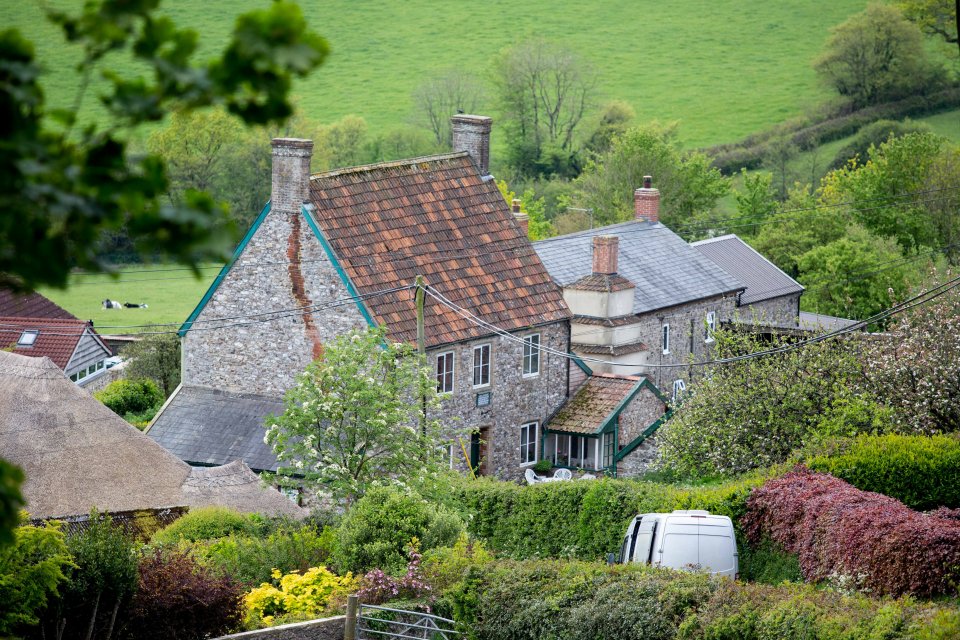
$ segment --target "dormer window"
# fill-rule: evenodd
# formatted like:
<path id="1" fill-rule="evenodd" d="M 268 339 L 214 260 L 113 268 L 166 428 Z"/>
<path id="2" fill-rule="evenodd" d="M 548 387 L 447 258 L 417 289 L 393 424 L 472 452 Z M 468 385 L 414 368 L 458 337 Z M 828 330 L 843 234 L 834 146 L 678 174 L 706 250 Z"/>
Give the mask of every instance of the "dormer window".
<path id="1" fill-rule="evenodd" d="M 17 346 L 33 346 L 39 334 L 39 330 L 27 330 L 22 332 L 17 342 Z"/>

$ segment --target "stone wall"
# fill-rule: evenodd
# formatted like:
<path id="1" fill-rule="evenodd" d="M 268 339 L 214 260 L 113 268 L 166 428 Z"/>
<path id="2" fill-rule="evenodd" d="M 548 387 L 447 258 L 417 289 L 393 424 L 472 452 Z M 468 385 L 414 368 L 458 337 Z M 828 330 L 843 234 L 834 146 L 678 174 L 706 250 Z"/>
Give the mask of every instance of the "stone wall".
<path id="1" fill-rule="evenodd" d="M 691 361 L 691 353 L 694 361 L 708 360 L 712 355 L 712 340 L 707 339 L 705 328 L 706 313 L 715 311 L 717 327 L 721 322 L 733 320 L 737 310 L 735 296 L 718 296 L 639 315 L 642 325 L 641 334 L 648 347 L 648 364 L 658 364 L 685 365 Z M 702 367 L 678 366 L 674 367 L 640 367 L 639 372 L 650 376 L 660 390 L 667 396 L 671 395 L 674 380 L 681 379 L 688 383 L 704 373 Z M 670 327 L 670 338 L 669 353 L 664 355 L 662 345 L 662 327 L 667 323 Z"/>
<path id="2" fill-rule="evenodd" d="M 650 470 L 657 458 L 658 450 L 656 442 L 656 434 L 643 443 L 617 464 L 617 477 L 625 478 L 636 477 Z"/>
<path id="3" fill-rule="evenodd" d="M 469 432 L 488 427 L 487 449 L 489 473 L 504 479 L 520 479 L 526 467 L 521 467 L 520 446 L 520 425 L 532 422 L 538 422 L 538 443 L 544 422 L 566 398 L 568 366 L 577 367 L 566 358 L 540 351 L 540 374 L 529 377 L 523 377 L 523 345 L 499 336 L 428 350 L 428 362 L 435 368 L 439 354 L 454 351 L 454 391 L 442 403 L 440 419 L 459 431 L 469 453 Z M 513 333 L 519 337 L 539 332 L 542 347 L 567 352 L 568 323 L 562 322 Z M 473 348 L 483 344 L 492 345 L 490 386 L 473 388 Z M 490 406 L 477 407 L 477 394 L 491 392 Z M 461 467 L 463 455 L 457 442 L 454 448 L 455 466 Z"/>
<path id="4" fill-rule="evenodd" d="M 798 327 L 800 293 L 795 293 L 749 304 L 739 308 L 736 321 L 742 323 L 794 328 Z"/>
<path id="5" fill-rule="evenodd" d="M 321 619 L 298 623 L 280 625 L 275 627 L 222 636 L 214 640 L 340 640 L 344 639 L 345 616 L 338 616 L 330 618 Z"/>
<path id="6" fill-rule="evenodd" d="M 231 391 L 279 396 L 292 386 L 296 375 L 322 353 L 323 345 L 351 329 L 367 326 L 354 302 L 322 307 L 349 297 L 349 293 L 302 215 L 270 211 L 199 316 L 193 328 L 183 339 L 183 384 L 211 387 Z M 209 321 L 244 316 L 239 320 Z"/>
<path id="7" fill-rule="evenodd" d="M 666 406 L 654 392 L 645 386 L 621 413 L 619 417 L 619 437 L 618 450 L 623 449 L 641 435 L 646 428 L 662 417 L 666 410 Z M 630 453 L 621 461 L 617 465 L 617 473 L 619 477 L 633 477 L 645 472 L 656 458 L 657 450 L 652 437 Z"/>

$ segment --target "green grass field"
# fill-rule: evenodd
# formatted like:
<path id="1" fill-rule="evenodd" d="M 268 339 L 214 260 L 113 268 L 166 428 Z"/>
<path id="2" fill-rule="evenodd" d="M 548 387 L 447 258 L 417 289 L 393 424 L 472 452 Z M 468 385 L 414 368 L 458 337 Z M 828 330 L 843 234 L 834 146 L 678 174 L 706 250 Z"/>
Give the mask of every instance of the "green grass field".
<path id="1" fill-rule="evenodd" d="M 175 265 L 132 265 L 122 269 L 117 279 L 107 275 L 74 275 L 67 290 L 41 289 L 41 293 L 83 320 L 92 320 L 100 333 L 137 333 L 148 329 L 143 326 L 150 324 L 165 325 L 158 330 L 176 330 L 200 300 L 219 271 L 219 266 L 206 266 L 202 268 L 202 277 L 198 280 L 188 271 Z M 147 303 L 148 309 L 103 309 L 101 302 L 106 298 L 120 302 Z"/>
<path id="2" fill-rule="evenodd" d="M 295 88 L 299 102 L 311 118 L 328 123 L 350 113 L 365 117 L 373 134 L 411 120 L 411 92 L 425 76 L 453 66 L 483 76 L 496 52 L 509 44 L 537 35 L 573 48 L 595 67 L 604 99 L 622 99 L 634 106 L 639 120 L 681 121 L 680 136 L 689 147 L 729 142 L 788 118 L 819 102 L 830 93 L 818 83 L 810 63 L 824 45 L 830 28 L 866 6 L 866 0 L 747 2 L 743 0 L 687 0 L 665 3 L 648 0 L 599 0 L 566 4 L 549 0 L 492 0 L 482 3 L 429 0 L 386 2 L 371 0 L 301 0 L 312 27 L 327 38 L 333 52 L 325 65 Z M 58 106 L 70 106 L 79 82 L 76 48 L 64 45 L 55 28 L 45 21 L 37 0 L 0 3 L 0 24 L 18 27 L 36 43 L 40 59 L 49 72 L 46 83 L 48 97 Z M 235 0 L 231 2 L 165 1 L 166 12 L 180 25 L 190 25 L 198 31 L 207 57 L 223 45 L 237 13 L 266 5 L 266 0 Z M 81 111 L 86 118 L 102 116 L 92 95 L 87 98 Z M 55 6 L 79 6 L 79 0 L 51 0 Z M 130 61 L 113 58 L 109 65 L 129 69 Z"/>

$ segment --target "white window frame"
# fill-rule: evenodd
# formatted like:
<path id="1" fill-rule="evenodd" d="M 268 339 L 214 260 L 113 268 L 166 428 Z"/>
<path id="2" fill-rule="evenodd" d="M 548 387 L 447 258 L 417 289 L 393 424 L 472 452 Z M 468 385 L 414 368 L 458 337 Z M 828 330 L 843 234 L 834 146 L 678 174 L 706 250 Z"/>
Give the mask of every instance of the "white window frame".
<path id="1" fill-rule="evenodd" d="M 485 344 L 478 345 L 473 348 L 473 388 L 480 388 L 489 387 L 491 378 L 492 368 L 492 346 L 489 342 Z M 486 350 L 487 358 L 486 364 L 483 361 L 483 351 Z M 486 380 L 483 379 L 484 369 L 486 372 Z M 478 364 L 478 352 L 480 355 L 480 361 Z"/>
<path id="2" fill-rule="evenodd" d="M 706 333 L 705 342 L 710 343 L 714 342 L 714 333 L 716 329 L 716 312 L 714 311 L 707 312 L 705 321 Z"/>
<path id="3" fill-rule="evenodd" d="M 538 428 L 538 422 L 529 422 L 521 425 L 520 430 L 520 458 L 521 466 L 529 466 L 535 464 L 538 460 L 538 442 L 537 438 Z M 532 458 L 530 455 L 532 451 Z"/>
<path id="4" fill-rule="evenodd" d="M 537 377 L 540 373 L 541 333 L 535 333 L 523 337 L 523 344 L 522 377 L 527 378 Z"/>
<path id="5" fill-rule="evenodd" d="M 437 389 L 437 393 L 452 393 L 455 388 L 455 370 L 456 356 L 453 351 L 449 351 L 438 354 L 436 358 L 436 367 Z M 444 362 L 449 355 L 450 368 L 448 369 L 445 367 L 441 373 L 441 362 Z M 446 383 L 448 377 L 449 379 L 449 390 Z"/>
<path id="6" fill-rule="evenodd" d="M 662 354 L 666 355 L 670 353 L 670 327 L 669 323 L 664 323 L 662 326 Z"/>
<path id="7" fill-rule="evenodd" d="M 672 400 L 675 402 L 679 400 L 682 396 L 685 391 L 685 381 L 682 379 L 677 379 L 673 381 L 673 391 Z"/>

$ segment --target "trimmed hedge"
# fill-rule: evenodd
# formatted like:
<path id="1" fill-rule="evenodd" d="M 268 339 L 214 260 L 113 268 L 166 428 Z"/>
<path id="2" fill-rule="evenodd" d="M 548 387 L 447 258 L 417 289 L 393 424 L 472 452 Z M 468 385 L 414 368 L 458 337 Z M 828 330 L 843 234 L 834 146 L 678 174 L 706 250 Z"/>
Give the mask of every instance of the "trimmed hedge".
<path id="1" fill-rule="evenodd" d="M 887 496 L 862 491 L 839 479 L 800 467 L 754 490 L 748 501 L 748 510 L 740 523 L 749 540 L 755 544 L 768 537 L 788 551 L 799 554 L 801 571 L 808 581 L 834 580 L 852 581 L 853 586 L 882 594 L 911 594 L 925 596 L 956 593 L 960 579 L 960 521 L 937 514 L 922 514 Z"/>
<path id="2" fill-rule="evenodd" d="M 895 498 L 914 509 L 925 511 L 943 506 L 953 508 L 960 507 L 960 436 L 923 436 L 884 435 L 880 436 L 862 436 L 848 440 L 835 440 L 819 445 L 816 451 L 806 454 L 806 465 L 812 470 L 826 473 L 842 479 L 862 490 L 880 493 Z"/>
<path id="3" fill-rule="evenodd" d="M 246 515 L 225 507 L 211 506 L 191 509 L 188 513 L 171 524 L 155 533 L 150 542 L 157 544 L 175 544 L 182 540 L 192 542 L 222 538 L 234 534 L 247 535 L 258 533 L 262 526 L 263 520 L 258 516 Z"/>
<path id="4" fill-rule="evenodd" d="M 518 559 L 542 557 L 574 557 L 582 559 L 598 559 L 619 548 L 628 523 L 638 513 L 671 511 L 677 509 L 702 509 L 731 517 L 735 522 L 744 514 L 749 493 L 778 471 L 771 470 L 752 474 L 716 486 L 688 487 L 633 480 L 613 479 L 549 483 L 525 486 L 485 479 L 477 481 L 454 481 L 451 488 L 453 501 L 464 512 L 470 534 L 483 540 L 499 555 Z"/>
<path id="5" fill-rule="evenodd" d="M 140 414 L 160 406 L 164 400 L 163 394 L 153 380 L 147 379 L 130 380 L 126 379 L 121 379 L 110 383 L 102 390 L 94 393 L 94 397 L 121 417 L 131 414 Z"/>
<path id="6" fill-rule="evenodd" d="M 661 640 L 684 639 L 737 640 L 803 639 L 848 640 L 891 638 L 927 640 L 954 638 L 960 634 L 960 612 L 953 608 L 918 603 L 911 599 L 872 599 L 858 594 L 847 595 L 802 584 L 775 586 L 738 583 L 720 578 L 633 565 L 607 566 L 595 563 L 548 561 L 502 561 L 470 570 L 463 581 L 443 594 L 434 607 L 440 615 L 450 616 L 471 630 L 471 636 L 492 640 L 545 639 L 592 640 L 598 638 Z"/>
<path id="7" fill-rule="evenodd" d="M 727 176 L 739 172 L 741 168 L 754 169 L 759 167 L 773 140 L 785 138 L 804 151 L 854 134 L 864 127 L 880 119 L 897 120 L 907 117 L 916 117 L 952 109 L 960 102 L 960 88 L 952 88 L 925 96 L 914 96 L 898 101 L 853 111 L 847 106 L 839 109 L 827 110 L 813 116 L 797 119 L 746 138 L 738 143 L 720 145 L 701 150 L 713 159 L 711 163 Z"/>

